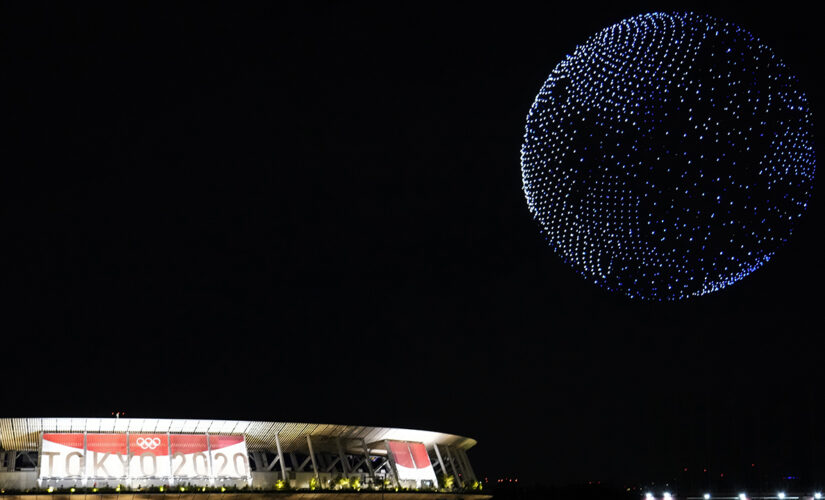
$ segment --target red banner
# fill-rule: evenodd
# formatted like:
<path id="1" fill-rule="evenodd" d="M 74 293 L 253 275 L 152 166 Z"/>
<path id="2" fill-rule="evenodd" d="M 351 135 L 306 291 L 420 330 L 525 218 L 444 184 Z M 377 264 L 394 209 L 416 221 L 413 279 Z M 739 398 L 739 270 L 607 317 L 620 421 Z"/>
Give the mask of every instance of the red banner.
<path id="1" fill-rule="evenodd" d="M 41 447 L 40 478 L 50 480 L 67 478 L 100 481 L 118 484 L 125 480 L 159 480 L 163 482 L 179 478 L 185 480 L 204 478 L 213 482 L 217 479 L 249 479 L 249 466 L 245 441 L 242 435 L 217 435 L 208 437 L 204 434 L 177 434 L 145 433 L 138 434 L 108 433 L 44 433 Z"/>

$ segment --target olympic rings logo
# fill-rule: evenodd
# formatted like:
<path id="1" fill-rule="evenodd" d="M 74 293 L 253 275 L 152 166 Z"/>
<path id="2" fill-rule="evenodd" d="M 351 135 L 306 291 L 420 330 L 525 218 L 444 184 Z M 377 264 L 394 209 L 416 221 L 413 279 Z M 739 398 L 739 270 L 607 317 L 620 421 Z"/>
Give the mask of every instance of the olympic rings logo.
<path id="1" fill-rule="evenodd" d="M 160 438 L 156 437 L 152 438 L 148 438 L 138 437 L 136 440 L 136 444 L 144 450 L 149 449 L 153 450 L 158 447 L 161 443 Z"/>

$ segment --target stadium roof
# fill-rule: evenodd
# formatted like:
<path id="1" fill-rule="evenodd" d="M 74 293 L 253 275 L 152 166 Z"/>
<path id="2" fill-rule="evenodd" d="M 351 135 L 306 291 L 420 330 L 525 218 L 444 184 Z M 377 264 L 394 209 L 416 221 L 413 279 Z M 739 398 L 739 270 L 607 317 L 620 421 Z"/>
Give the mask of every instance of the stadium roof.
<path id="1" fill-rule="evenodd" d="M 337 438 L 364 440 L 367 444 L 388 440 L 423 442 L 428 448 L 434 444 L 449 446 L 467 450 L 476 444 L 475 440 L 461 436 L 430 431 L 396 428 L 304 423 L 193 419 L 104 418 L 0 418 L 0 450 L 37 451 L 41 432 L 77 432 L 100 433 L 130 432 L 141 433 L 200 433 L 221 434 L 245 434 L 248 451 L 276 450 L 275 436 L 278 435 L 283 451 L 299 451 L 306 448 L 306 435 L 312 436 L 313 444 L 323 446 L 324 439 Z"/>

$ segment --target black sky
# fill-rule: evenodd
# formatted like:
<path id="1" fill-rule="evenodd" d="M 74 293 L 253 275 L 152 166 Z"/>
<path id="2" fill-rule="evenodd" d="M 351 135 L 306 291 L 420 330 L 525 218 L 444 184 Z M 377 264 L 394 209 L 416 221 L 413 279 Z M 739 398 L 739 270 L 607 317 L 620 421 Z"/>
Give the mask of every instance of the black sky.
<path id="1" fill-rule="evenodd" d="M 825 467 L 821 353 L 823 260 L 822 195 L 816 188 L 808 212 L 785 248 L 762 270 L 723 292 L 675 304 L 641 303 L 609 294 L 579 278 L 545 244 L 523 201 L 519 157 L 526 113 L 549 71 L 578 44 L 603 27 L 650 10 L 689 9 L 734 21 L 761 37 L 797 73 L 813 108 L 814 122 L 823 114 L 821 19 L 800 4 L 781 2 L 763 10 L 719 3 L 603 6 L 584 2 L 525 4 L 316 3 L 147 6 L 139 3 L 94 6 L 22 2 L 0 6 L 0 118 L 3 154 L 0 205 L 2 416 L 105 416 L 119 408 L 134 417 L 204 417 L 364 424 L 432 429 L 472 436 L 480 442 L 470 455 L 478 472 L 560 483 L 592 479 L 632 481 L 675 477 L 685 467 L 745 478 L 754 462 L 765 475 L 813 475 Z"/>

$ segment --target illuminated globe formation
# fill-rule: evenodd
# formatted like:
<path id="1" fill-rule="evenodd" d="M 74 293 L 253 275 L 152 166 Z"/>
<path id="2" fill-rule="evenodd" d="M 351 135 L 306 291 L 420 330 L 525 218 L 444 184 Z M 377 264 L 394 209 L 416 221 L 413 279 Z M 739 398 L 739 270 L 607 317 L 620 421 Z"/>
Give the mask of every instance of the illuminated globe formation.
<path id="1" fill-rule="evenodd" d="M 673 300 L 714 292 L 741 279 L 767 262 L 791 234 L 793 226 L 807 207 L 815 172 L 813 136 L 807 100 L 793 75 L 771 50 L 743 28 L 702 15 L 653 13 L 627 19 L 596 34 L 557 65 L 541 89 L 529 113 L 522 153 L 523 186 L 529 207 L 551 247 L 580 274 L 604 288 L 638 299 Z"/>

